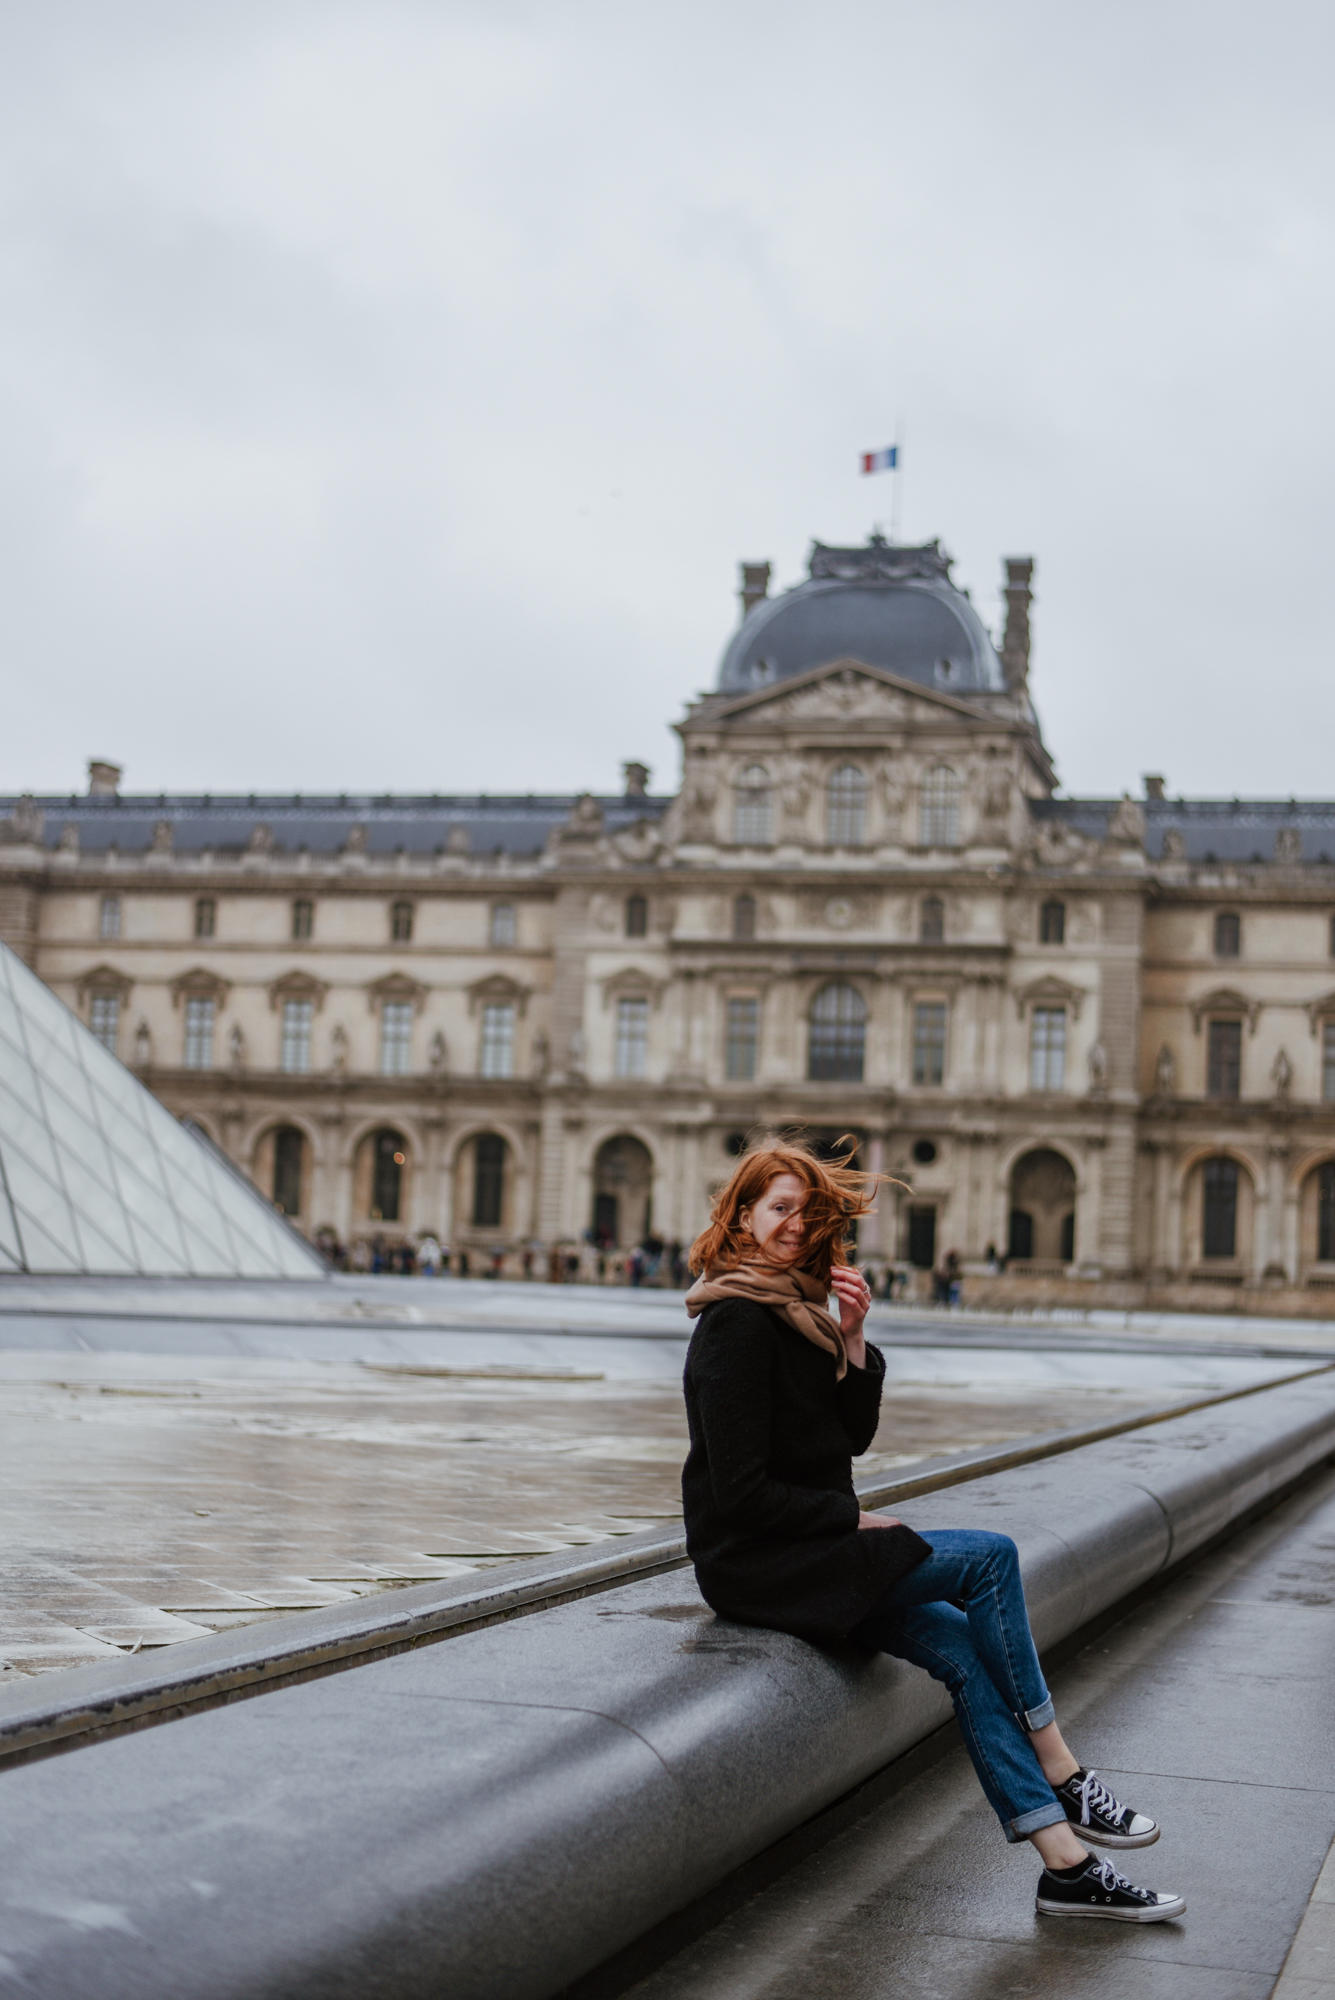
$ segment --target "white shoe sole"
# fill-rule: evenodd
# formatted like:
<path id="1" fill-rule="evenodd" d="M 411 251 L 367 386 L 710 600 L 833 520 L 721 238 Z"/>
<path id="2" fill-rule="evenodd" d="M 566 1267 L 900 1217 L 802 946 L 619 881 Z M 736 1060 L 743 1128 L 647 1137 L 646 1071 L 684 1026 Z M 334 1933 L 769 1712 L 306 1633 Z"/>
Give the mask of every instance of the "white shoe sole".
<path id="1" fill-rule="evenodd" d="M 1173 1919 L 1182 1915 L 1186 1908 L 1185 1899 L 1179 1896 L 1168 1902 L 1149 1908 L 1118 1907 L 1048 1901 L 1040 1897 L 1036 1901 L 1037 1913 L 1066 1917 L 1080 1917 L 1141 1923 L 1150 1923 Z"/>
<path id="2" fill-rule="evenodd" d="M 1160 1830 L 1157 1824 L 1152 1825 L 1151 1830 L 1145 1833 L 1133 1835 L 1113 1835 L 1102 1832 L 1090 1826 L 1084 1826 L 1074 1822 L 1068 1822 L 1078 1837 L 1090 1845 L 1110 1849 L 1132 1849 L 1146 1847 L 1155 1843 L 1160 1838 Z"/>

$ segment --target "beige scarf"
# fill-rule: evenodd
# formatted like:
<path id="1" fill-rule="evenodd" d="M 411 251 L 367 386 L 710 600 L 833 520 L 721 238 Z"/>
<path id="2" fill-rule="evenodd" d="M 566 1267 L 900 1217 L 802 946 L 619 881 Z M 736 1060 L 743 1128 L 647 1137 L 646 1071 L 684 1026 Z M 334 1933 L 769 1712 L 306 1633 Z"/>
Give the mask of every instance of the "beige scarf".
<path id="1" fill-rule="evenodd" d="M 687 1292 L 684 1305 L 692 1319 L 718 1299 L 741 1298 L 762 1304 L 775 1312 L 806 1339 L 837 1357 L 836 1378 L 842 1380 L 847 1370 L 847 1356 L 839 1322 L 825 1307 L 829 1289 L 806 1271 L 750 1259 L 730 1269 L 704 1274 Z"/>

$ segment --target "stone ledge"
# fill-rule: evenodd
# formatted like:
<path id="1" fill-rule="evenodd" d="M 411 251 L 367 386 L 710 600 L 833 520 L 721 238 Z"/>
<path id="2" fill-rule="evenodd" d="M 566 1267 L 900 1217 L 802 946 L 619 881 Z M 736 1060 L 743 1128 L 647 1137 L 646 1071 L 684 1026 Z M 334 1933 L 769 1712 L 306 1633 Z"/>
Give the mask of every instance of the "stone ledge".
<path id="1" fill-rule="evenodd" d="M 671 1522 L 588 1547 L 528 1559 L 446 1581 L 419 1585 L 272 1619 L 143 1653 L 0 1686 L 0 1766 L 110 1735 L 357 1665 L 686 1565 L 682 1524 Z M 1029 1463 L 1180 1415 L 1259 1393 L 1264 1384 L 1226 1390 L 1163 1409 L 1141 1409 L 1095 1426 L 1054 1432 L 919 1462 L 898 1479 L 861 1484 L 859 1497 L 867 1508 L 888 1507 L 979 1476 Z M 1295 1381 L 1331 1370 L 1329 1363 L 1285 1376 Z"/>
<path id="2" fill-rule="evenodd" d="M 949 1713 L 944 1695 L 925 1677 L 891 1660 L 817 1650 L 784 1636 L 714 1620 L 681 1569 L 309 1683 L 1 1773 L 0 1896 L 5 1952 L 0 1987 L 36 2000 L 196 2000 L 449 1994 L 452 2000 L 545 2000 L 920 1740 Z M 1019 1544 L 1039 1643 L 1064 1637 L 1335 1453 L 1335 1377 L 1328 1371 L 935 1492 L 909 1511 L 919 1525 L 1003 1527 Z"/>

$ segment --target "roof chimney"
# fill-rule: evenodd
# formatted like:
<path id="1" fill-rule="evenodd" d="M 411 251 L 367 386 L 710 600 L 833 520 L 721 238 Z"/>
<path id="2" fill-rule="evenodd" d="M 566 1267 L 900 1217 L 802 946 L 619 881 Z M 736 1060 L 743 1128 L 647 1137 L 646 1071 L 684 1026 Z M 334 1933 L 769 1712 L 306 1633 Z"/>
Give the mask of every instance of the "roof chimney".
<path id="1" fill-rule="evenodd" d="M 741 583 L 739 594 L 742 606 L 743 621 L 756 606 L 767 598 L 772 567 L 769 562 L 743 562 L 739 564 Z"/>
<path id="2" fill-rule="evenodd" d="M 1149 801 L 1163 801 L 1165 797 L 1165 790 L 1166 780 L 1163 774 L 1143 774 L 1144 797 Z"/>
<path id="3" fill-rule="evenodd" d="M 629 761 L 622 765 L 624 788 L 624 796 L 628 799 L 645 798 L 651 769 L 641 762 Z"/>
<path id="4" fill-rule="evenodd" d="M 99 760 L 88 760 L 88 795 L 94 797 L 116 797 L 124 769 L 116 763 Z"/>
<path id="5" fill-rule="evenodd" d="M 1023 691 L 1027 685 L 1030 649 L 1029 611 L 1032 598 L 1032 579 L 1035 565 L 1033 557 L 1018 557 L 1005 560 L 1006 583 L 1005 587 L 1006 613 L 1001 655 L 1007 688 L 1013 692 Z"/>

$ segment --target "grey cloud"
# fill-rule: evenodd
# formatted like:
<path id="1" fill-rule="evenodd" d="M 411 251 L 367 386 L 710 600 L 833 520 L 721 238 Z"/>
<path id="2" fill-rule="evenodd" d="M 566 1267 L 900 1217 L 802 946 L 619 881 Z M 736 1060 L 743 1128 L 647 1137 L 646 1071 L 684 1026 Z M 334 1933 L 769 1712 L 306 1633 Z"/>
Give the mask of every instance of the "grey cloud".
<path id="1" fill-rule="evenodd" d="M 1071 788 L 1119 790 L 1149 763 L 1184 790 L 1330 791 L 1323 742 L 1334 720 L 1322 575 L 1329 535 L 1332 165 L 1325 101 L 1333 31 L 1315 5 L 1272 8 L 1264 38 L 1239 11 L 1183 4 L 1086 13 L 1052 5 L 758 7 L 364 5 L 80 6 L 57 3 L 9 20 L 0 70 L 4 216 L 0 634 L 12 667 L 0 785 L 74 785 L 88 752 L 120 756 L 143 787 L 607 787 L 622 756 L 642 755 L 671 780 L 671 717 L 712 674 L 733 620 L 735 559 L 762 555 L 796 581 L 809 537 L 855 538 L 890 511 L 888 487 L 852 469 L 905 416 L 905 530 L 944 538 L 990 619 L 1003 553 L 1037 553 L 1036 686 L 1052 748 Z"/>

